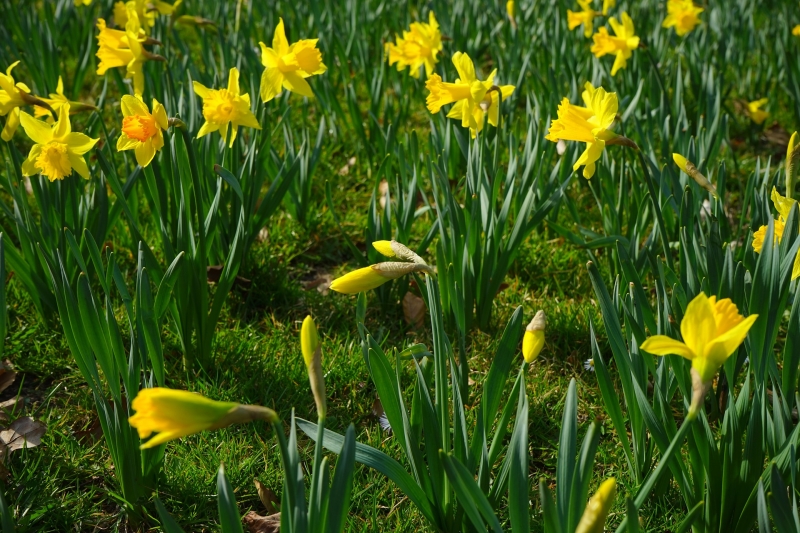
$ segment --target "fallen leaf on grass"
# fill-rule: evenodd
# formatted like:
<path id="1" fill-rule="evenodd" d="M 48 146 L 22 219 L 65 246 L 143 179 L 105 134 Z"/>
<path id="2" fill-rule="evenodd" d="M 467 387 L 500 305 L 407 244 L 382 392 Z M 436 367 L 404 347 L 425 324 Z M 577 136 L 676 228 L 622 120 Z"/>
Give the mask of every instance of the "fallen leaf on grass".
<path id="1" fill-rule="evenodd" d="M 268 516 L 262 516 L 252 511 L 243 517 L 243 521 L 250 533 L 278 533 L 280 530 L 280 513 L 276 513 Z"/>
<path id="2" fill-rule="evenodd" d="M 33 418 L 25 416 L 16 420 L 7 428 L 0 432 L 0 440 L 4 446 L 2 454 L 3 459 L 11 453 L 22 448 L 29 448 L 37 446 L 41 443 L 41 438 L 45 433 L 47 428 L 45 424 L 33 420 Z"/>
<path id="3" fill-rule="evenodd" d="M 315 289 L 323 295 L 327 295 L 333 278 L 331 274 L 324 271 L 318 270 L 313 273 L 313 278 L 301 281 L 301 284 L 305 290 Z"/>
<path id="4" fill-rule="evenodd" d="M 24 405 L 24 399 L 18 396 L 11 399 L 1 402 L 0 403 L 0 421 L 5 421 L 9 420 L 9 414 L 13 412 L 17 406 L 17 404 Z"/>
<path id="5" fill-rule="evenodd" d="M 254 479 L 254 483 L 256 487 L 259 497 L 267 512 L 273 514 L 277 512 L 280 507 L 280 503 L 275 493 L 268 488 L 262 483 L 258 479 Z"/>
<path id="6" fill-rule="evenodd" d="M 0 392 L 4 391 L 7 388 L 15 381 L 16 376 L 16 372 L 13 371 L 13 367 L 10 362 L 6 360 L 0 366 Z"/>
<path id="7" fill-rule="evenodd" d="M 423 327 L 426 314 L 426 307 L 423 299 L 408 291 L 403 298 L 402 305 L 405 321 L 410 325 L 416 329 L 420 329 Z"/>

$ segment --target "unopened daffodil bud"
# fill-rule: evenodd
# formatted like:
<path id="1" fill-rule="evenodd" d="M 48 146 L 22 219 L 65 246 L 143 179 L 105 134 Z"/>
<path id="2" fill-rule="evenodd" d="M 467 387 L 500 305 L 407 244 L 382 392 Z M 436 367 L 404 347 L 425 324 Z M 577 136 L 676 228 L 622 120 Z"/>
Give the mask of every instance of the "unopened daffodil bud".
<path id="1" fill-rule="evenodd" d="M 585 510 L 577 527 L 574 533 L 603 533 L 607 517 L 614 500 L 616 493 L 616 485 L 615 478 L 609 478 L 604 481 L 593 496 L 590 499 L 586 506 Z"/>
<path id="2" fill-rule="evenodd" d="M 374 241 L 373 246 L 378 252 L 387 257 L 396 257 L 404 261 L 408 261 L 423 265 L 427 264 L 421 257 L 403 244 L 394 240 L 388 241 L 385 240 L 381 241 Z"/>
<path id="3" fill-rule="evenodd" d="M 148 438 L 153 432 L 158 434 L 140 446 L 143 450 L 166 442 L 203 431 L 223 428 L 236 423 L 242 423 L 255 420 L 278 421 L 278 416 L 273 410 L 265 407 L 227 402 L 215 401 L 198 394 L 186 391 L 159 387 L 141 389 L 131 405 L 135 413 L 128 421 L 138 432 L 141 439 Z"/>
<path id="4" fill-rule="evenodd" d="M 512 26 L 515 30 L 517 27 L 515 16 L 515 4 L 514 0 L 507 0 L 506 7 L 507 15 Z"/>
<path id="5" fill-rule="evenodd" d="M 543 310 L 539 310 L 527 327 L 523 339 L 523 355 L 525 362 L 530 363 L 534 361 L 539 355 L 544 345 L 545 339 L 546 316 Z"/>
<path id="6" fill-rule="evenodd" d="M 679 153 L 673 153 L 673 160 L 683 172 L 689 176 L 700 186 L 711 193 L 716 199 L 718 196 L 717 191 L 714 185 L 702 174 L 698 170 L 694 164 Z"/>
<path id="7" fill-rule="evenodd" d="M 794 198 L 795 194 L 794 188 L 795 190 L 794 164 L 796 159 L 800 158 L 800 146 L 797 145 L 798 132 L 794 132 L 790 138 L 787 148 L 787 151 L 785 165 L 785 173 L 786 193 L 788 198 Z"/>
<path id="8" fill-rule="evenodd" d="M 307 316 L 304 320 L 301 329 L 301 347 L 302 353 L 307 369 L 313 396 L 314 396 L 319 418 L 323 420 L 326 416 L 326 398 L 324 378 L 321 363 L 321 347 L 316 327 L 314 322 L 311 316 Z"/>
<path id="9" fill-rule="evenodd" d="M 383 262 L 359 269 L 334 280 L 330 285 L 330 289 L 344 294 L 355 294 L 373 289 L 393 279 L 397 279 L 407 274 L 417 272 L 434 273 L 429 266 L 423 264 L 400 262 Z"/>

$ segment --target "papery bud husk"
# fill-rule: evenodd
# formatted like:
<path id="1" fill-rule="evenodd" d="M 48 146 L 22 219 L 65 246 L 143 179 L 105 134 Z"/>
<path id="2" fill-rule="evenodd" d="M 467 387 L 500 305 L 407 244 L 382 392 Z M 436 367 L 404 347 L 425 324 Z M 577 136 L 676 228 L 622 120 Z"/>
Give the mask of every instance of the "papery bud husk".
<path id="1" fill-rule="evenodd" d="M 317 346 L 315 353 L 310 365 L 307 367 L 311 389 L 313 394 L 318 413 L 318 416 L 321 420 L 326 418 L 327 411 L 326 394 L 323 370 L 321 364 L 321 347 Z"/>
<path id="2" fill-rule="evenodd" d="M 383 255 L 387 257 L 396 257 L 404 261 L 409 261 L 417 264 L 428 265 L 420 256 L 398 241 L 392 240 L 390 241 L 377 241 L 373 242 L 373 247 Z"/>
<path id="3" fill-rule="evenodd" d="M 692 381 L 692 398 L 687 420 L 691 420 L 695 419 L 700 410 L 703 406 L 705 397 L 711 387 L 711 381 L 703 382 L 703 381 L 698 371 L 691 367 L 690 373 Z"/>
<path id="4" fill-rule="evenodd" d="M 539 310 L 526 328 L 526 331 L 523 338 L 523 345 L 522 349 L 524 360 L 528 363 L 533 362 L 539 355 L 544 345 L 545 339 L 546 317 L 543 310 Z"/>
<path id="5" fill-rule="evenodd" d="M 704 189 L 708 191 L 716 198 L 719 196 L 714 185 L 702 174 L 699 171 L 693 163 L 680 154 L 673 153 L 673 160 L 681 169 L 685 173 L 689 176 L 699 185 Z"/>
<path id="6" fill-rule="evenodd" d="M 416 272 L 425 272 L 433 275 L 433 270 L 425 264 L 398 262 L 383 262 L 371 265 L 371 268 L 378 272 L 381 275 L 389 279 L 396 279 L 404 275 Z"/>
<path id="7" fill-rule="evenodd" d="M 615 135 L 614 137 L 605 141 L 606 146 L 613 145 L 619 145 L 629 147 L 634 149 L 638 151 L 639 149 L 638 145 L 632 140 L 628 138 L 621 135 Z"/>
<path id="8" fill-rule="evenodd" d="M 230 410 L 212 425 L 207 429 L 212 430 L 228 427 L 233 424 L 243 423 L 258 420 L 264 420 L 273 423 L 279 420 L 276 412 L 271 409 L 261 406 L 239 404 Z"/>

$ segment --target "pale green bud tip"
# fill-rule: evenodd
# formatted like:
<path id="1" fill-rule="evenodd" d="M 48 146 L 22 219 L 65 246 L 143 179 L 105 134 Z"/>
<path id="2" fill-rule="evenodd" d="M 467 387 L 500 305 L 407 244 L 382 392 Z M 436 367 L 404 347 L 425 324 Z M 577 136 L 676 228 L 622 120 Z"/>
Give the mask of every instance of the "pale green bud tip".
<path id="1" fill-rule="evenodd" d="M 604 530 L 605 523 L 616 494 L 616 485 L 615 478 L 609 478 L 604 481 L 589 501 L 586 506 L 585 510 L 577 527 L 574 533 L 602 533 Z"/>
<path id="2" fill-rule="evenodd" d="M 307 367 L 311 365 L 314 358 L 315 354 L 318 349 L 320 344 L 316 326 L 311 316 L 309 315 L 304 320 L 301 329 L 301 349 L 304 360 Z"/>
<path id="3" fill-rule="evenodd" d="M 392 241 L 381 240 L 383 241 L 373 241 L 373 246 L 378 252 L 387 257 L 395 257 L 395 252 L 392 246 Z"/>
<path id="4" fill-rule="evenodd" d="M 523 338 L 523 348 L 522 348 L 524 360 L 528 363 L 533 362 L 539 355 L 544 345 L 545 339 L 546 317 L 543 310 L 539 310 L 526 328 L 525 334 Z"/>

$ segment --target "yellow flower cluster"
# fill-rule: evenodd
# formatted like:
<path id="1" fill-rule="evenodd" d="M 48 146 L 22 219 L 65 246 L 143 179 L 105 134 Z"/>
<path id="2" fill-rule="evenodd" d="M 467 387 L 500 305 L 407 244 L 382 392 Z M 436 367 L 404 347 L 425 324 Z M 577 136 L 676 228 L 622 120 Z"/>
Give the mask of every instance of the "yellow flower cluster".
<path id="1" fill-rule="evenodd" d="M 797 202 L 796 200 L 782 196 L 774 186 L 771 192 L 771 199 L 775 208 L 779 212 L 779 217 L 774 219 L 773 225 L 774 227 L 773 242 L 777 243 L 781 241 L 785 228 L 786 223 L 792 208 Z M 752 244 L 753 248 L 756 253 L 761 253 L 768 229 L 768 225 L 764 225 L 754 232 Z M 794 260 L 791 278 L 793 280 L 800 277 L 800 253 L 798 253 Z"/>

